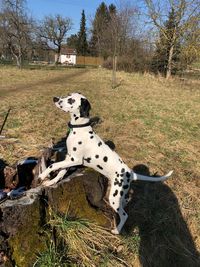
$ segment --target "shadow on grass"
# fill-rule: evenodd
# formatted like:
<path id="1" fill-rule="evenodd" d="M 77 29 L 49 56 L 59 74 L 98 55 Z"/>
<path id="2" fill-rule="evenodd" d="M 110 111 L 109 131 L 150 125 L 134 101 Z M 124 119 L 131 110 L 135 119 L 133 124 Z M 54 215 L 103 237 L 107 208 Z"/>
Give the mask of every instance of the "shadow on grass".
<path id="1" fill-rule="evenodd" d="M 133 192 L 132 198 L 127 207 L 127 211 L 129 215 L 125 228 L 128 235 L 133 235 L 133 229 L 138 228 L 140 240 L 139 251 L 138 250 L 140 262 L 143 267 L 169 267 L 167 266 L 176 267 L 193 267 L 200 266 L 200 259 L 191 235 L 186 223 L 181 213 L 178 201 L 175 195 L 167 185 L 160 182 L 156 183 L 138 182 L 133 182 L 131 188 Z M 144 165 L 138 165 L 133 168 L 135 172 L 140 174 L 149 175 L 149 169 Z"/>

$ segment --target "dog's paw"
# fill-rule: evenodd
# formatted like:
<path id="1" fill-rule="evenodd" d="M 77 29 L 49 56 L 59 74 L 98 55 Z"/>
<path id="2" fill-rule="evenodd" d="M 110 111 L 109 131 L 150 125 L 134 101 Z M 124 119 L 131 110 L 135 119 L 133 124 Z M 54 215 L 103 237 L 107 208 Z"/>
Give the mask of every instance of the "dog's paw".
<path id="1" fill-rule="evenodd" d="M 41 173 L 40 173 L 38 177 L 38 179 L 42 182 L 44 180 L 49 178 L 49 173 L 45 171 Z"/>
<path id="2" fill-rule="evenodd" d="M 42 183 L 45 178 L 46 177 L 44 177 L 41 175 L 39 175 L 37 179 L 39 183 Z"/>
<path id="3" fill-rule="evenodd" d="M 111 233 L 117 235 L 121 234 L 120 233 L 118 229 L 116 228 L 115 228 L 111 230 Z"/>
<path id="4" fill-rule="evenodd" d="M 46 180 L 41 184 L 44 186 L 51 186 L 56 183 L 52 180 Z"/>

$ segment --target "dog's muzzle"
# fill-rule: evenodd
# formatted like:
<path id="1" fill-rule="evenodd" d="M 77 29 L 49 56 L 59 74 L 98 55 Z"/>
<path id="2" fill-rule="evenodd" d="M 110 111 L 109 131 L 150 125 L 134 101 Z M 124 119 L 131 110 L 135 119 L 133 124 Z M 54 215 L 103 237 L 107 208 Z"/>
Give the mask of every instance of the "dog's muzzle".
<path id="1" fill-rule="evenodd" d="M 53 97 L 54 104 L 55 103 L 59 101 L 59 98 L 57 97 Z"/>

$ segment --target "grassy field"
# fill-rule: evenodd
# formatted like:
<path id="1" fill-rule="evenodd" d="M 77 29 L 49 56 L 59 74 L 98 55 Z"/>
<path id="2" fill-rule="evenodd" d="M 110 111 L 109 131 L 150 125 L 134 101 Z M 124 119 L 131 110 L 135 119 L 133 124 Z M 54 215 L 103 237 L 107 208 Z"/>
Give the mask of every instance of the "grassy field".
<path id="1" fill-rule="evenodd" d="M 114 141 L 117 151 L 129 166 L 148 171 L 152 174 L 157 173 L 161 175 L 174 169 L 173 177 L 164 184 L 149 184 L 137 183 L 133 185 L 133 199 L 128 207 L 130 218 L 126 225 L 126 240 L 133 249 L 136 256 L 133 260 L 133 266 L 163 266 L 199 266 L 200 263 L 195 256 L 200 248 L 200 167 L 200 84 L 199 80 L 186 82 L 174 79 L 169 81 L 149 75 L 118 73 L 119 87 L 111 89 L 111 72 L 103 69 L 70 69 L 48 70 L 18 70 L 14 68 L 0 67 L 0 124 L 8 109 L 12 108 L 4 132 L 11 139 L 0 140 L 0 158 L 12 164 L 26 156 L 39 156 L 43 147 L 48 145 L 53 136 L 58 140 L 66 134 L 69 116 L 57 109 L 52 102 L 52 96 L 66 95 L 71 92 L 80 92 L 88 98 L 92 106 L 91 116 L 99 116 L 103 122 L 96 127 L 96 132 L 104 139 Z"/>

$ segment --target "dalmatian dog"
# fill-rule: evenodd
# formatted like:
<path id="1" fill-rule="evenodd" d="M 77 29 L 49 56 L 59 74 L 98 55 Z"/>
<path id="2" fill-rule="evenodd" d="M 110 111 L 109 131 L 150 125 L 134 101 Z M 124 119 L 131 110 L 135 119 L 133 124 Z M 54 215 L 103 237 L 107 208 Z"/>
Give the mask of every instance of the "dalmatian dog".
<path id="1" fill-rule="evenodd" d="M 111 149 L 93 130 L 90 124 L 89 113 L 91 107 L 89 102 L 84 96 L 79 93 L 74 93 L 65 97 L 54 97 L 53 100 L 56 106 L 62 110 L 70 113 L 71 120 L 68 125 L 70 129 L 70 133 L 66 141 L 68 150 L 65 160 L 50 165 L 47 169 L 42 172 L 39 177 L 44 186 L 49 186 L 54 184 L 61 180 L 67 171 L 67 168 L 79 165 L 83 165 L 92 168 L 107 177 L 109 181 L 110 188 L 108 200 L 110 205 L 119 216 L 120 220 L 119 224 L 112 230 L 112 233 L 119 234 L 128 216 L 124 209 L 128 202 L 128 192 L 130 187 L 130 183 L 134 180 L 152 181 L 153 182 L 162 181 L 168 178 L 172 173 L 172 171 L 166 175 L 161 177 L 150 177 L 137 174 L 132 171 L 123 161 L 116 152 Z M 57 176 L 51 180 L 45 180 L 51 172 L 56 170 L 60 170 Z"/>

